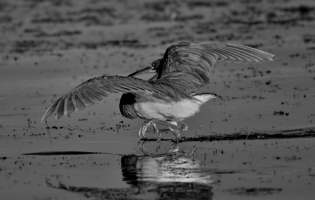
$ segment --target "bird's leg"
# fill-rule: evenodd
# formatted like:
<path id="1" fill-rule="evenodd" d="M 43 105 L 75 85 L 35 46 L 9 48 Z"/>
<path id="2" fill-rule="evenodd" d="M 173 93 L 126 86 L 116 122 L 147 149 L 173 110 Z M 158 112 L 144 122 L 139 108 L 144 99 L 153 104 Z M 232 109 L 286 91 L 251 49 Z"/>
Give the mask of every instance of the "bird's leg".
<path id="1" fill-rule="evenodd" d="M 141 139 L 142 138 L 142 134 L 144 125 L 139 129 L 138 134 L 139 138 Z"/>
<path id="2" fill-rule="evenodd" d="M 156 122 L 152 121 L 152 124 L 154 131 L 155 134 L 158 134 L 158 142 L 162 141 L 161 140 L 161 137 L 162 135 L 158 128 L 157 127 Z"/>
<path id="3" fill-rule="evenodd" d="M 176 143 L 178 143 L 181 136 L 180 130 L 178 128 L 178 123 L 175 121 L 170 122 L 170 124 L 174 126 L 175 126 L 175 128 L 171 127 L 169 127 L 169 130 L 172 132 L 176 139 Z"/>
<path id="4" fill-rule="evenodd" d="M 144 124 L 140 129 L 138 133 L 138 134 L 140 138 L 144 138 L 148 128 L 152 125 L 155 126 L 153 125 L 154 123 L 151 119 L 150 121 Z"/>

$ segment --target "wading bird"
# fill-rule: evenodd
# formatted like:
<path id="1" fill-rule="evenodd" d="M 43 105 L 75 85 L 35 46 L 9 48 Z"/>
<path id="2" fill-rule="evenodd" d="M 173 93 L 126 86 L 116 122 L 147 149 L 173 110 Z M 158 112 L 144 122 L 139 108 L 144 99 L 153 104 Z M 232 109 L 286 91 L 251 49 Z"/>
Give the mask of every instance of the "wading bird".
<path id="1" fill-rule="evenodd" d="M 274 55 L 257 49 L 242 45 L 229 43 L 225 44 L 212 42 L 203 42 L 197 43 L 185 42 L 181 42 L 174 45 L 169 46 L 162 57 L 152 62 L 150 66 L 132 73 L 128 76 L 108 75 L 104 75 L 92 78 L 82 83 L 66 94 L 57 99 L 46 111 L 42 117 L 42 121 L 46 121 L 49 116 L 54 115 L 58 119 L 64 115 L 68 116 L 75 111 L 83 109 L 87 106 L 101 101 L 110 93 L 123 93 L 121 97 L 119 106 L 121 114 L 125 117 L 133 119 L 140 118 L 146 121 L 139 131 L 139 137 L 144 137 L 149 127 L 152 126 L 156 134 L 160 132 L 156 124 L 158 122 L 165 122 L 169 125 L 169 129 L 173 132 L 177 140 L 180 135 L 181 131 L 187 129 L 187 126 L 182 123 L 184 119 L 197 113 L 201 105 L 217 96 L 210 92 L 206 92 L 202 89 L 208 84 L 211 77 L 211 71 L 218 61 L 247 62 L 257 62 L 265 60 L 273 60 Z M 151 79 L 145 80 L 135 77 L 148 70 L 154 70 L 155 74 Z"/>

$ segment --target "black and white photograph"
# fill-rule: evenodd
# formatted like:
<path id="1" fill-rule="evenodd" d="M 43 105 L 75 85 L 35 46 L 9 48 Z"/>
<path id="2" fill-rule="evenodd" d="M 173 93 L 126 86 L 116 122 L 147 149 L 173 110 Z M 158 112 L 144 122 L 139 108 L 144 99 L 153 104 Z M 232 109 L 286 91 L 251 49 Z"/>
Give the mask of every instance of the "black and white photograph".
<path id="1" fill-rule="evenodd" d="M 315 199 L 315 0 L 0 0 L 0 200 L 311 200 Z"/>

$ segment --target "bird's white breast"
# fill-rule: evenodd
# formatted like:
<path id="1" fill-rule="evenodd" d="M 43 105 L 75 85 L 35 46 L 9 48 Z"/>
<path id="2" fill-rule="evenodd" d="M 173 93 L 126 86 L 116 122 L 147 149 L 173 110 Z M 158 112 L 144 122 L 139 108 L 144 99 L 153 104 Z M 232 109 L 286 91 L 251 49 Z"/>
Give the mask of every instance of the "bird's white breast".
<path id="1" fill-rule="evenodd" d="M 133 106 L 135 106 L 135 110 L 143 117 L 149 119 L 155 119 L 164 120 L 167 118 L 172 118 L 180 120 L 182 120 L 193 115 L 198 112 L 201 105 L 206 102 L 210 99 L 215 97 L 214 95 L 208 94 L 202 94 L 204 95 L 200 95 L 194 96 L 194 99 L 183 99 L 179 101 L 169 102 L 143 102 L 137 103 Z"/>

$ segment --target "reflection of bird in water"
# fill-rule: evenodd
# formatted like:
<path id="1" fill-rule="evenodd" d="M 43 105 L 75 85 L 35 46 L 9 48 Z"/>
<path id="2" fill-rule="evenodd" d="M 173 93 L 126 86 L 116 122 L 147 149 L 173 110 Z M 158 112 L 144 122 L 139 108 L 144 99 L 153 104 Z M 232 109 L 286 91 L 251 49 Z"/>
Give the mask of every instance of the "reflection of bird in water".
<path id="1" fill-rule="evenodd" d="M 155 199 L 211 199 L 213 194 L 211 185 L 212 181 L 210 175 L 206 172 L 202 171 L 198 162 L 190 159 L 185 156 L 176 154 L 170 154 L 168 155 L 161 155 L 152 157 L 150 156 L 146 156 L 126 155 L 121 158 L 121 167 L 124 180 L 138 190 L 138 195 L 149 196 L 155 196 Z"/>
<path id="2" fill-rule="evenodd" d="M 89 182 L 76 184 L 71 181 L 71 176 L 53 175 L 46 178 L 46 185 L 51 188 L 63 190 L 84 195 L 84 197 L 91 199 L 102 199 L 115 200 L 119 199 L 130 200 L 156 199 L 165 200 L 175 200 L 173 199 L 189 200 L 193 199 L 198 200 L 209 200 L 213 198 L 212 185 L 212 181 L 208 171 L 204 171 L 201 169 L 198 161 L 193 160 L 186 156 L 181 154 L 162 154 L 154 156 L 148 156 L 126 155 L 121 157 L 121 167 L 123 180 L 131 186 L 129 187 L 115 187 L 106 187 L 102 185 L 92 186 Z"/>
<path id="3" fill-rule="evenodd" d="M 55 115 L 57 119 L 64 115 L 68 116 L 76 110 L 80 110 L 91 104 L 100 101 L 110 93 L 123 93 L 119 106 L 122 115 L 128 118 L 140 118 L 147 121 L 139 131 L 139 136 L 143 137 L 151 125 L 154 128 L 155 132 L 159 132 L 155 122 L 166 122 L 169 126 L 170 130 L 178 137 L 181 130 L 186 130 L 187 126 L 180 122 L 193 115 L 199 111 L 200 106 L 209 100 L 216 97 L 214 93 L 207 92 L 203 89 L 209 82 L 211 75 L 211 71 L 217 61 L 236 61 L 234 62 L 273 60 L 273 55 L 263 51 L 242 45 L 207 42 L 197 43 L 181 42 L 167 48 L 167 49 L 162 57 L 152 62 L 151 66 L 135 72 L 127 76 L 113 76 L 103 75 L 87 80 L 76 87 L 66 94 L 62 96 L 50 106 L 42 117 L 43 122 L 50 116 Z M 149 80 L 143 80 L 134 76 L 151 69 L 157 73 Z"/>

